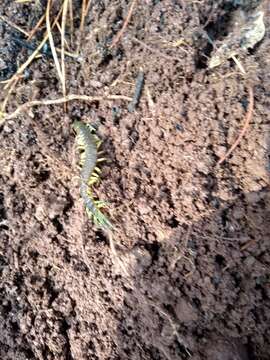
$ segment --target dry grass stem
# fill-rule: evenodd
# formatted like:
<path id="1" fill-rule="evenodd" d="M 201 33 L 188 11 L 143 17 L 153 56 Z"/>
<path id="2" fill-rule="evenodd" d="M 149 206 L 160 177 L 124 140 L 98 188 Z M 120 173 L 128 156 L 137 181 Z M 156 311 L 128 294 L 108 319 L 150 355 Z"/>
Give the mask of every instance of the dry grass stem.
<path id="1" fill-rule="evenodd" d="M 158 56 L 163 58 L 169 61 L 178 61 L 180 60 L 176 57 L 170 56 L 166 54 L 163 53 L 157 49 L 154 48 L 146 44 L 142 41 L 134 37 L 131 39 L 136 42 L 151 52 L 152 52 L 158 55 Z"/>
<path id="2" fill-rule="evenodd" d="M 68 7 L 69 0 L 64 0 L 63 7 L 62 15 L 61 30 L 61 60 L 62 76 L 63 80 L 62 84 L 63 90 L 63 95 L 65 98 L 66 94 L 66 79 L 65 60 L 65 33 L 66 19 L 67 15 Z M 66 111 L 66 106 L 65 109 Z"/>
<path id="3" fill-rule="evenodd" d="M 66 56 L 70 57 L 79 61 L 79 57 L 80 58 L 78 54 L 77 53 L 73 53 L 65 50 L 64 53 Z M 62 50 L 58 48 L 56 48 L 57 53 L 60 53 L 60 55 Z"/>
<path id="4" fill-rule="evenodd" d="M 6 95 L 4 99 L 2 104 L 1 105 L 1 109 L 0 113 L 2 114 L 6 112 L 5 111 L 8 101 L 18 82 L 20 78 L 18 76 L 18 78 L 13 81 L 15 82 L 13 82 L 8 90 Z"/>
<path id="5" fill-rule="evenodd" d="M 4 16 L 2 15 L 0 15 L 0 20 L 1 20 L 18 31 L 22 33 L 26 36 L 28 37 L 29 35 L 29 33 L 17 25 L 15 24 Z"/>
<path id="6" fill-rule="evenodd" d="M 11 85 L 14 80 L 18 78 L 31 63 L 45 44 L 48 39 L 48 33 L 47 33 L 44 38 L 33 53 L 30 56 L 26 61 L 24 64 L 22 64 L 15 74 L 9 79 L 4 89 L 8 89 Z M 62 6 L 56 17 L 52 25 L 52 29 L 54 27 L 62 11 Z"/>
<path id="7" fill-rule="evenodd" d="M 50 12 L 52 0 L 48 0 L 47 4 L 46 13 L 46 24 L 48 37 L 51 49 L 52 54 L 55 64 L 58 75 L 60 80 L 62 84 L 62 88 L 64 88 L 64 81 L 61 68 L 58 57 L 56 51 L 53 38 L 52 32 L 52 28 L 50 22 Z"/>
<path id="8" fill-rule="evenodd" d="M 4 89 L 8 89 L 11 85 L 13 81 L 17 79 L 25 70 L 30 64 L 33 60 L 39 53 L 39 52 L 47 41 L 47 38 L 45 37 L 35 50 L 30 56 L 24 64 L 20 66 L 20 67 L 14 75 L 9 80 L 6 85 Z"/>
<path id="9" fill-rule="evenodd" d="M 124 264 L 120 259 L 116 250 L 115 245 L 112 234 L 111 230 L 110 232 L 106 233 L 108 237 L 111 251 L 113 258 L 114 259 L 115 259 L 117 263 L 122 270 L 124 275 L 127 276 L 128 278 L 129 274 Z"/>
<path id="10" fill-rule="evenodd" d="M 57 20 L 56 26 L 62 38 L 62 30 L 61 26 Z M 67 47 L 67 43 L 65 39 L 65 44 Z M 61 48 L 60 51 L 61 53 Z"/>
<path id="11" fill-rule="evenodd" d="M 80 47 L 80 43 L 82 36 L 82 32 L 84 27 L 85 17 L 85 11 L 87 3 L 87 0 L 82 0 L 81 13 L 81 18 L 79 32 L 80 32 L 79 45 Z"/>
<path id="12" fill-rule="evenodd" d="M 177 339 L 177 340 L 185 349 L 187 353 L 191 356 L 190 351 L 189 353 L 188 348 L 183 339 L 181 338 L 177 329 L 177 325 L 176 324 L 169 314 L 165 311 L 153 301 L 151 300 L 150 299 L 150 303 L 163 318 L 167 319 L 170 324 L 171 328 L 172 328 L 173 334 Z"/>
<path id="13" fill-rule="evenodd" d="M 232 58 L 235 63 L 239 69 L 242 75 L 246 75 L 246 72 L 240 61 L 235 57 L 237 56 L 232 56 Z"/>
<path id="14" fill-rule="evenodd" d="M 73 4 L 72 0 L 69 0 L 68 4 L 69 8 L 69 12 L 68 10 L 69 15 L 70 25 L 70 29 L 71 31 L 70 30 L 71 41 L 72 47 L 73 45 L 73 39 L 74 27 L 74 23 L 73 8 Z"/>
<path id="15" fill-rule="evenodd" d="M 88 2 L 86 6 L 85 12 L 85 16 L 88 14 L 89 10 L 92 0 L 88 0 Z"/>

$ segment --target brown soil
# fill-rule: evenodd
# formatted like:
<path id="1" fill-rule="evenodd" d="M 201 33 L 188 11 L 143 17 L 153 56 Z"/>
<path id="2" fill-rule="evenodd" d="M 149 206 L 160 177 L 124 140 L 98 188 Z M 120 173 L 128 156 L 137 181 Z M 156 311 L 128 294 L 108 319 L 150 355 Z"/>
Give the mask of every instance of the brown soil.
<path id="1" fill-rule="evenodd" d="M 66 116 L 61 105 L 36 107 L 3 124 L 0 129 L 1 154 L 0 163 L 0 359 L 37 359 L 154 359 L 257 360 L 270 358 L 270 287 L 269 278 L 270 196 L 269 187 L 270 69 L 269 62 L 270 38 L 268 29 L 264 40 L 240 59 L 248 74 L 247 79 L 242 77 L 232 61 L 228 61 L 212 71 L 207 69 L 205 57 L 212 51 L 206 32 L 215 39 L 221 39 L 229 30 L 226 26 L 232 12 L 241 1 L 210 1 L 151 0 L 137 1 L 131 21 L 120 42 L 114 49 L 108 47 L 123 24 L 130 2 L 122 0 L 93 1 L 86 23 L 81 50 L 81 61 L 66 58 L 68 93 L 94 95 L 107 94 L 133 96 L 137 76 L 142 68 L 145 75 L 145 86 L 139 105 L 131 114 L 126 101 L 69 102 Z M 110 202 L 108 215 L 115 225 L 114 238 L 118 259 L 112 255 L 107 236 L 94 227 L 86 215 L 79 195 L 72 123 L 76 118 L 99 125 L 98 129 L 108 161 L 102 168 L 102 180 L 97 189 L 98 196 Z M 14 111 L 18 105 L 33 99 L 51 99 L 61 97 L 61 88 L 51 56 L 44 56 L 32 64 L 18 85 L 7 108 L 8 113 Z M 1 79 L 11 77 L 15 69 L 10 65 L 24 62 L 30 52 L 11 42 L 15 30 L 1 21 L 0 57 L 2 62 Z M 0 6 L 1 14 L 26 29 L 31 29 L 44 10 L 36 3 L 22 5 L 5 0 Z M 242 126 L 248 103 L 248 86 L 253 86 L 255 103 L 254 114 L 247 134 L 227 161 L 218 168 L 217 162 L 233 142 Z M 79 5 L 74 1 L 76 30 L 79 25 Z M 173 46 L 180 38 L 185 40 L 180 46 Z M 270 21 L 267 16 L 264 21 L 269 30 Z"/>

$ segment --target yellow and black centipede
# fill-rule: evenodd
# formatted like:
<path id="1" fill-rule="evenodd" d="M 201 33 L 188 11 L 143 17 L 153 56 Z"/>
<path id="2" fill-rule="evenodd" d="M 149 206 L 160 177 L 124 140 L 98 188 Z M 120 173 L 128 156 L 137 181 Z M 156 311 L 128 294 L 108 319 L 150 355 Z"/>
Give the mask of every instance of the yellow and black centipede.
<path id="1" fill-rule="evenodd" d="M 92 187 L 99 179 L 100 170 L 97 166 L 97 163 L 102 161 L 105 159 L 97 157 L 99 153 L 98 151 L 101 144 L 101 141 L 95 133 L 93 128 L 91 126 L 80 121 L 74 121 L 73 127 L 77 135 L 76 140 L 78 148 L 81 152 L 80 162 L 81 166 L 80 181 L 81 179 L 80 190 L 80 194 L 84 202 L 87 213 L 90 218 L 93 218 L 93 220 L 96 225 L 104 230 L 112 230 L 113 227 L 111 223 L 104 214 L 99 210 L 105 205 L 104 201 L 95 200 L 92 191 Z"/>

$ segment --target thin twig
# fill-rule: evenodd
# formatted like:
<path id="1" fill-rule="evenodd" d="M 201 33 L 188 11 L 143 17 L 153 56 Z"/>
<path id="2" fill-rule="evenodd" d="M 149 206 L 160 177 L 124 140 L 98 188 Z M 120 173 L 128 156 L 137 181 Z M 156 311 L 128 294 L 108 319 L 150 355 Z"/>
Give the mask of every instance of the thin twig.
<path id="1" fill-rule="evenodd" d="M 46 15 L 47 14 L 43 14 L 42 16 L 34 27 L 31 31 L 28 36 L 28 39 L 26 40 L 30 41 L 33 37 L 37 31 L 41 26 L 45 19 Z"/>
<path id="2" fill-rule="evenodd" d="M 56 99 L 40 100 L 36 100 L 30 101 L 19 106 L 15 111 L 10 114 L 5 114 L 4 119 L 0 120 L 0 124 L 4 122 L 5 120 L 9 120 L 15 118 L 21 113 L 35 106 L 44 105 L 51 105 L 62 104 L 69 101 L 78 100 L 89 102 L 101 101 L 106 100 L 110 101 L 117 100 L 131 101 L 133 99 L 130 97 L 119 95 L 109 95 L 104 97 L 100 96 L 91 96 L 74 94 L 70 94 L 65 97 L 60 98 Z"/>
<path id="3" fill-rule="evenodd" d="M 132 2 L 126 18 L 121 29 L 117 34 L 111 44 L 110 48 L 113 48 L 120 40 L 123 34 L 126 29 L 132 15 L 137 0 L 133 0 Z"/>
<path id="4" fill-rule="evenodd" d="M 221 165 L 229 156 L 239 144 L 244 136 L 249 126 L 250 122 L 251 121 L 254 107 L 254 96 L 253 89 L 250 85 L 248 88 L 249 96 L 249 104 L 247 112 L 245 118 L 243 127 L 235 142 L 233 144 L 223 157 L 218 161 L 217 165 Z"/>

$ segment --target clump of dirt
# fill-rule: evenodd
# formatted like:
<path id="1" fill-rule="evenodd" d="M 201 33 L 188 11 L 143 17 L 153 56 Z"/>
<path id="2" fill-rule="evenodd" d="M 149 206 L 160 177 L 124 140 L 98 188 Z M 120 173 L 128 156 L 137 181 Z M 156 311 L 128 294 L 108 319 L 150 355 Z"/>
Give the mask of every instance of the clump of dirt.
<path id="1" fill-rule="evenodd" d="M 128 112 L 128 102 L 121 100 L 88 102 L 70 101 L 66 115 L 61 105 L 35 107 L 2 125 L 0 129 L 1 152 L 0 199 L 0 359 L 155 359 L 268 360 L 270 351 L 269 316 L 270 297 L 269 276 L 270 199 L 269 184 L 269 30 L 259 45 L 240 59 L 249 76 L 245 80 L 230 60 L 213 70 L 207 69 L 206 63 L 212 49 L 209 39 L 212 25 L 215 40 L 226 35 L 226 23 L 234 10 L 244 5 L 236 1 L 137 1 L 131 20 L 119 44 L 111 50 L 110 43 L 122 26 L 129 7 L 126 1 L 93 1 L 87 17 L 79 62 L 67 57 L 67 81 L 69 93 L 105 96 L 109 94 L 133 97 L 137 75 L 142 71 L 144 75 L 144 88 L 140 102 L 134 112 Z M 107 161 L 102 167 L 101 184 L 95 189 L 99 198 L 109 201 L 108 215 L 115 225 L 114 240 L 119 260 L 112 256 L 107 236 L 94 226 L 86 216 L 79 194 L 72 122 L 77 119 L 95 124 L 102 139 Z M 61 89 L 52 59 L 45 55 L 31 64 L 26 77 L 20 81 L 5 111 L 12 112 L 20 104 L 33 99 L 52 99 L 61 97 Z M 3 1 L 0 7 L 1 14 L 25 29 L 31 29 L 44 9 L 34 5 Z M 252 122 L 245 138 L 227 161 L 218 167 L 217 162 L 234 141 L 241 128 L 248 104 L 248 86 L 253 86 L 255 105 Z M 6 54 L 2 56 L 12 30 L 7 24 L 1 23 L 0 57 L 10 71 L 0 75 L 9 77 L 13 70 L 8 66 L 14 59 L 14 51 L 6 48 Z M 17 48 L 16 61 L 24 61 L 28 53 L 22 48 Z M 76 16 L 75 25 L 77 39 L 79 20 Z M 269 29 L 269 17 L 265 16 L 265 26 Z M 216 27 L 220 18 L 225 26 Z M 80 9 L 79 2 L 74 2 L 74 7 Z M 127 273 L 119 266 L 120 260 Z"/>

